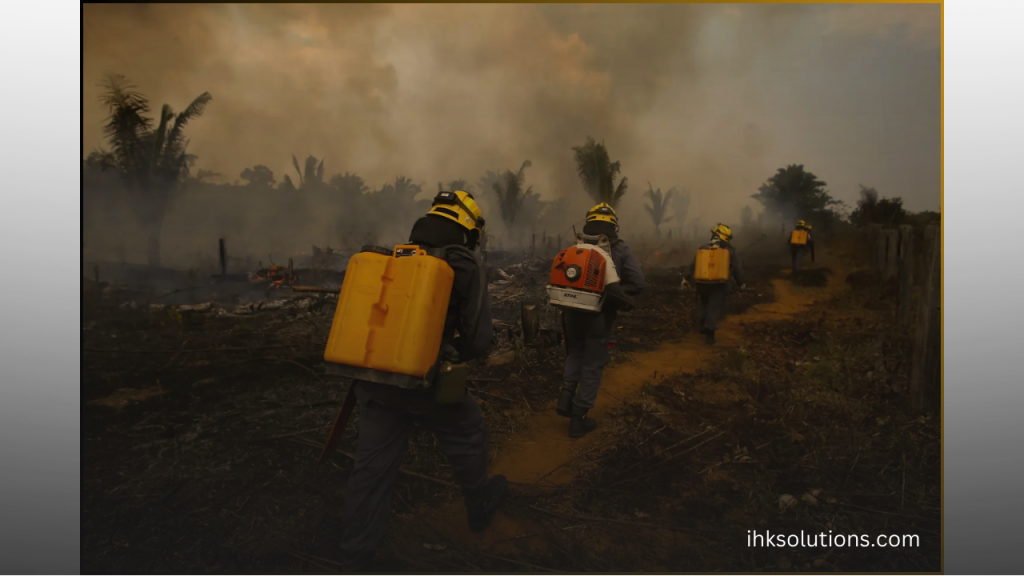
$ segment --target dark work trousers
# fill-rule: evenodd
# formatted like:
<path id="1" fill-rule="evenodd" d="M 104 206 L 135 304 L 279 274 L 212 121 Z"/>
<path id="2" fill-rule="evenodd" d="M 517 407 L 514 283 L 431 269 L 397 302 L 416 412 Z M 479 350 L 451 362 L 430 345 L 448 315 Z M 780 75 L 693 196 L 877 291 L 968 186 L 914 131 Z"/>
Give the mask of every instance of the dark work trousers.
<path id="1" fill-rule="evenodd" d="M 342 547 L 347 556 L 375 550 L 386 534 L 392 490 L 414 423 L 432 432 L 451 467 L 456 480 L 466 495 L 477 493 L 487 484 L 488 449 L 485 422 L 476 398 L 468 393 L 459 404 L 439 405 L 433 401 L 432 390 L 426 389 L 409 390 L 387 385 L 359 381 L 356 393 L 359 406 L 359 436 L 354 468 L 349 479 L 344 509 Z"/>
<path id="2" fill-rule="evenodd" d="M 581 408 L 589 409 L 594 407 L 601 381 L 603 368 L 610 360 L 610 354 L 607 348 L 616 315 L 615 311 L 609 312 L 588 312 L 566 311 L 566 338 L 568 346 L 568 353 L 564 368 L 563 379 L 568 382 L 578 382 L 579 386 L 574 399 L 574 405 Z"/>
<path id="3" fill-rule="evenodd" d="M 804 260 L 805 260 L 808 250 L 805 246 L 791 246 L 792 264 L 792 270 L 795 272 L 802 270 Z"/>
<path id="4" fill-rule="evenodd" d="M 727 284 L 709 284 L 697 283 L 696 288 L 699 299 L 699 319 L 702 332 L 710 331 L 713 332 L 718 329 L 718 324 L 724 313 L 727 293 Z"/>

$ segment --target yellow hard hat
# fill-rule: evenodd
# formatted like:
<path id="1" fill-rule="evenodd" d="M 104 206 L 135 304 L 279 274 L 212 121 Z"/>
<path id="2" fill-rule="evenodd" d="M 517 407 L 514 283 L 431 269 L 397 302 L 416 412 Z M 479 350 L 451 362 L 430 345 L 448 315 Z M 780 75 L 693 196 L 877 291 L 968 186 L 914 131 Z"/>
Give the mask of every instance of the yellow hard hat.
<path id="1" fill-rule="evenodd" d="M 615 211 L 610 204 L 602 202 L 592 208 L 588 211 L 586 220 L 587 222 L 598 221 L 608 222 L 614 225 L 617 225 L 617 216 Z"/>
<path id="2" fill-rule="evenodd" d="M 796 225 L 798 226 L 796 227 L 806 227 L 806 224 L 804 220 L 799 220 Z"/>
<path id="3" fill-rule="evenodd" d="M 441 191 L 435 197 L 428 215 L 432 214 L 457 222 L 468 230 L 482 230 L 484 223 L 481 210 L 471 194 L 460 190 L 454 191 Z"/>
<path id="4" fill-rule="evenodd" d="M 805 226 L 809 232 L 812 229 L 812 225 L 805 225 Z"/>
<path id="5" fill-rule="evenodd" d="M 716 227 L 711 230 L 712 234 L 726 241 L 730 241 L 733 235 L 732 231 L 729 227 L 723 224 L 719 223 Z"/>

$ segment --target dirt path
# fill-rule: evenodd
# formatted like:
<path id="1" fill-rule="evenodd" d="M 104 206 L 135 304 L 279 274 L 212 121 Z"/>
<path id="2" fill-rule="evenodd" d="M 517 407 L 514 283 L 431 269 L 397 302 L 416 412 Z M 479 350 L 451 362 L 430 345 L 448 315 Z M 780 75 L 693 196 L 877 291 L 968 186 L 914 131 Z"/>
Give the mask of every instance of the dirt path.
<path id="1" fill-rule="evenodd" d="M 829 277 L 826 287 L 802 287 L 792 284 L 788 275 L 772 280 L 776 301 L 754 306 L 743 313 L 728 317 L 721 322 L 715 347 L 707 345 L 702 334 L 689 334 L 680 341 L 667 342 L 651 351 L 632 354 L 627 361 L 606 367 L 596 406 L 591 412 L 599 423 L 598 430 L 578 440 L 567 437 L 568 419 L 555 414 L 553 398 L 526 421 L 524 433 L 515 438 L 498 453 L 489 470 L 490 474 L 504 474 L 512 483 L 560 485 L 574 481 L 573 455 L 598 448 L 615 440 L 604 435 L 600 422 L 610 411 L 638 393 L 645 382 L 653 383 L 674 373 L 695 373 L 723 349 L 742 345 L 741 327 L 744 323 L 791 319 L 821 299 L 829 298 L 844 288 L 845 273 L 837 272 Z M 416 516 L 432 518 L 433 528 L 422 533 L 425 539 L 437 539 L 439 529 L 445 536 L 437 542 L 450 542 L 461 548 L 508 558 L 549 552 L 547 542 L 542 538 L 524 538 L 542 529 L 534 522 L 522 517 L 514 518 L 500 511 L 496 514 L 491 528 L 481 534 L 472 534 L 466 525 L 465 509 L 460 498 L 440 507 L 419 508 Z M 675 539 L 684 535 L 668 531 L 654 530 L 651 535 L 665 540 L 666 549 L 677 548 Z M 680 292 L 680 298 L 693 297 L 693 292 Z"/>
<path id="2" fill-rule="evenodd" d="M 575 453 L 592 449 L 607 441 L 601 433 L 600 421 L 607 412 L 638 392 L 643 384 L 677 372 L 694 373 L 704 366 L 717 348 L 738 346 L 741 342 L 740 327 L 743 323 L 779 320 L 794 317 L 817 301 L 831 296 L 843 288 L 843 274 L 837 273 L 828 278 L 828 284 L 823 288 L 808 288 L 796 286 L 786 278 L 773 279 L 776 298 L 774 302 L 755 306 L 742 314 L 728 317 L 721 322 L 716 346 L 708 346 L 701 335 L 692 333 L 680 341 L 668 342 L 651 351 L 633 354 L 628 362 L 606 366 L 596 405 L 590 414 L 599 421 L 598 430 L 580 439 L 567 437 L 568 419 L 555 414 L 554 399 L 526 423 L 526 432 L 502 450 L 492 464 L 491 474 L 504 474 L 511 482 L 564 484 L 573 481 L 573 473 L 569 464 Z M 680 298 L 692 297 L 692 292 L 680 292 Z"/>

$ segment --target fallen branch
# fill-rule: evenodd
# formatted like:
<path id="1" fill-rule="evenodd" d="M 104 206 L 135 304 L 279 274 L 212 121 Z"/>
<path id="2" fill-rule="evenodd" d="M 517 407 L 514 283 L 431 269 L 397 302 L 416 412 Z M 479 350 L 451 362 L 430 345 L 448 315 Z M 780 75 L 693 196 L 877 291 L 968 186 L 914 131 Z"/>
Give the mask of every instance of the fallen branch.
<path id="1" fill-rule="evenodd" d="M 659 451 L 654 454 L 644 458 L 619 473 L 619 477 L 620 477 L 637 466 L 651 458 L 656 457 L 677 447 L 691 440 L 695 439 L 719 428 L 724 425 L 729 424 L 729 421 L 707 429 L 701 432 L 676 443 L 669 447 Z"/>
<path id="2" fill-rule="evenodd" d="M 333 294 L 336 295 L 340 294 L 340 288 L 325 288 L 309 286 L 290 286 L 291 289 L 296 292 L 319 293 Z"/>
<path id="3" fill-rule="evenodd" d="M 289 363 L 297 366 L 309 372 L 316 378 L 320 381 L 320 376 L 314 371 L 310 368 L 304 365 L 292 360 L 274 357 L 264 357 L 264 359 L 274 361 Z"/>
<path id="4" fill-rule="evenodd" d="M 521 535 L 503 539 L 496 541 L 498 543 L 534 537 L 547 534 L 588 526 L 593 524 L 578 524 L 569 526 L 528 534 Z"/>
<path id="5" fill-rule="evenodd" d="M 543 480 L 558 470 L 567 465 L 577 458 L 604 447 L 610 446 L 616 442 L 619 438 L 614 438 L 580 454 L 574 456 L 565 462 L 557 466 L 536 480 L 532 485 L 535 486 Z"/>
<path id="6" fill-rule="evenodd" d="M 475 393 L 484 394 L 504 400 L 510 402 L 514 402 L 519 403 L 524 401 L 515 400 L 511 399 L 495 394 L 475 389 L 470 388 L 469 390 Z M 529 409 L 529 405 L 527 402 L 527 406 Z"/>
<path id="7" fill-rule="evenodd" d="M 300 434 L 317 431 L 333 427 L 331 425 L 327 425 L 314 428 L 295 432 L 269 437 L 261 439 L 253 440 L 253 442 L 261 442 L 274 440 L 286 438 Z"/>
<path id="8" fill-rule="evenodd" d="M 511 299 L 514 298 L 521 296 L 526 292 L 524 291 L 520 291 L 519 293 L 512 295 L 506 297 L 493 303 L 492 305 L 494 305 L 502 303 Z"/>
<path id="9" fill-rule="evenodd" d="M 443 485 L 455 488 L 460 488 L 457 484 L 411 471 L 401 466 L 399 469 L 401 473 L 437 483 Z M 355 461 L 355 456 L 346 452 L 339 451 L 337 452 Z M 310 442 L 306 442 L 319 448 L 321 447 Z"/>
<path id="10" fill-rule="evenodd" d="M 341 563 L 315 556 L 286 547 L 279 544 L 274 544 L 275 547 L 284 552 L 307 563 L 317 566 L 331 573 L 338 571 L 324 565 L 314 560 L 319 560 L 340 567 L 345 567 Z"/>
<path id="11" fill-rule="evenodd" d="M 694 450 L 699 447 L 719 437 L 725 433 L 725 431 L 723 431 L 718 434 L 686 450 L 675 454 L 655 465 L 663 464 L 676 457 Z M 607 485 L 610 487 L 618 485 L 628 481 L 641 479 L 667 471 L 662 468 L 642 475 L 617 481 Z"/>
<path id="12" fill-rule="evenodd" d="M 554 516 L 566 519 L 579 520 L 584 520 L 594 522 L 608 522 L 654 529 L 660 529 L 688 533 L 703 531 L 697 528 L 685 529 L 667 525 L 660 525 L 636 522 L 624 520 L 573 515 L 564 514 L 545 510 L 533 505 L 528 506 L 537 511 Z"/>
<path id="13" fill-rule="evenodd" d="M 83 352 L 106 353 L 152 354 L 198 353 L 215 352 L 242 351 L 265 349 L 294 348 L 296 344 L 282 344 L 278 345 L 266 345 L 246 347 L 211 348 L 207 349 L 169 350 L 116 350 L 94 349 L 82 349 Z"/>

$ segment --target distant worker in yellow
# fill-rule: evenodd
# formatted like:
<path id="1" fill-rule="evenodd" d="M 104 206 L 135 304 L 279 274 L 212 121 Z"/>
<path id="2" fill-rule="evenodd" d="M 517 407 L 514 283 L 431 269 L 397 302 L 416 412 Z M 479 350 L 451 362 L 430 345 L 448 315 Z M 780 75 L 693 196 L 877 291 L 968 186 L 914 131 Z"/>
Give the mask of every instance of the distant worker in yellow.
<path id="1" fill-rule="evenodd" d="M 724 311 L 727 295 L 733 293 L 738 285 L 740 289 L 745 288 L 745 278 L 740 259 L 731 243 L 733 234 L 729 226 L 719 224 L 711 230 L 711 240 L 699 248 L 692 263 L 684 273 L 682 288 L 688 288 L 691 282 L 695 284 L 699 299 L 700 334 L 706 335 L 707 344 L 714 344 L 719 321 Z"/>
<path id="2" fill-rule="evenodd" d="M 805 257 L 809 251 L 810 254 L 812 264 L 815 260 L 814 253 L 814 243 L 811 233 L 812 226 L 808 224 L 803 220 L 799 220 L 796 225 L 795 229 L 791 232 L 789 244 L 791 253 L 793 273 L 799 273 L 802 269 Z"/>
<path id="3" fill-rule="evenodd" d="M 605 273 L 616 282 L 604 286 L 607 297 L 599 311 L 583 309 L 568 309 L 563 312 L 565 321 L 565 335 L 568 351 L 563 373 L 563 382 L 556 405 L 556 413 L 570 419 L 568 435 L 574 438 L 581 437 L 597 428 L 597 421 L 586 414 L 596 403 L 604 366 L 610 361 L 610 355 L 607 346 L 611 337 L 613 326 L 618 310 L 631 308 L 633 298 L 640 294 L 645 286 L 645 278 L 639 263 L 627 245 L 618 235 L 619 228 L 616 212 L 609 203 L 601 203 L 588 210 L 582 233 L 577 235 L 577 247 L 598 247 L 610 257 L 613 270 Z M 565 270 L 565 274 L 579 273 L 579 266 L 570 266 Z"/>
<path id="4" fill-rule="evenodd" d="M 509 487 L 504 476 L 487 477 L 488 447 L 486 424 L 476 398 L 466 389 L 467 361 L 485 355 L 492 338 L 493 326 L 482 268 L 473 252 L 483 232 L 484 218 L 472 195 L 463 191 L 442 191 L 435 198 L 430 211 L 413 225 L 408 244 L 390 249 L 368 246 L 351 260 L 345 276 L 355 287 L 348 296 L 343 286 L 325 357 L 342 375 L 350 375 L 359 409 L 358 445 L 345 499 L 341 548 L 347 574 L 390 569 L 372 560 L 386 533 L 393 485 L 415 424 L 432 433 L 463 493 L 470 530 L 482 533 L 505 498 Z M 418 369 L 412 366 L 411 357 L 423 357 Z M 421 308 L 413 313 L 404 307 L 410 302 Z M 359 257 L 363 272 L 353 271 Z M 416 334 L 408 333 L 414 325 Z"/>

